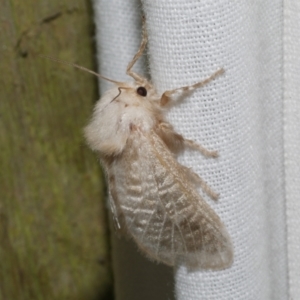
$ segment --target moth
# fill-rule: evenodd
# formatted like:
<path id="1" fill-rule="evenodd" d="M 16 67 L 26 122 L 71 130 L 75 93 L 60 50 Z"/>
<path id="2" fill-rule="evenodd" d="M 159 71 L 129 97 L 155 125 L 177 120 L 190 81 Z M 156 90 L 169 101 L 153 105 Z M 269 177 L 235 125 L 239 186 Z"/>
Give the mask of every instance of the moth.
<path id="1" fill-rule="evenodd" d="M 105 171 L 109 189 L 111 210 L 117 226 L 127 233 L 136 243 L 141 251 L 152 260 L 172 266 L 184 264 L 190 269 L 223 269 L 230 266 L 233 260 L 233 250 L 230 238 L 225 227 L 219 217 L 198 193 L 197 187 L 201 187 L 208 196 L 215 200 L 219 197 L 200 177 L 189 168 L 180 164 L 176 159 L 177 154 L 188 148 L 198 151 L 207 157 L 217 157 L 217 152 L 208 150 L 191 140 L 185 138 L 174 130 L 172 125 L 165 118 L 163 114 L 177 97 L 203 86 L 224 72 L 222 68 L 206 79 L 193 85 L 166 91 L 161 95 L 156 92 L 155 88 L 147 79 L 132 71 L 133 66 L 144 51 L 147 43 L 147 33 L 144 24 L 142 40 L 138 51 L 128 66 L 126 73 L 133 78 L 134 82 L 120 82 L 97 75 L 112 82 L 115 86 L 108 90 L 96 104 L 91 120 L 84 130 L 85 137 L 90 148 L 98 154 Z"/>

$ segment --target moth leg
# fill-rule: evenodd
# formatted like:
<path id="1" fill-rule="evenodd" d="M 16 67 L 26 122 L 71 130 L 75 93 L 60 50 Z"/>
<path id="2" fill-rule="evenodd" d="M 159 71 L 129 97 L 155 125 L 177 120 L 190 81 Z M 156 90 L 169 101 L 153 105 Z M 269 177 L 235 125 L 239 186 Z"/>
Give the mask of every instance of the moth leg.
<path id="1" fill-rule="evenodd" d="M 216 151 L 212 151 L 208 150 L 202 146 L 203 145 L 198 144 L 192 140 L 186 139 L 181 135 L 174 131 L 172 125 L 166 122 L 162 122 L 158 124 L 156 131 L 157 133 L 162 139 L 173 153 L 177 153 L 183 150 L 185 148 L 183 147 L 188 147 L 194 150 L 198 151 L 206 157 L 214 158 L 218 157 L 218 152 Z"/>
<path id="2" fill-rule="evenodd" d="M 117 206 L 119 202 L 118 199 L 117 195 L 116 188 L 115 178 L 113 174 L 110 170 L 112 162 L 112 158 L 106 158 L 101 161 L 106 174 L 106 178 L 108 179 L 109 201 L 110 208 L 111 210 L 113 223 L 116 230 L 125 229 L 121 227 L 122 215 L 119 210 Z"/>
<path id="3" fill-rule="evenodd" d="M 176 98 L 174 99 L 181 97 L 184 93 L 189 92 L 190 92 L 205 85 L 216 78 L 218 76 L 224 73 L 224 69 L 222 68 L 221 68 L 214 73 L 213 74 L 202 81 L 195 84 L 194 85 L 186 86 L 179 88 L 171 90 L 165 91 L 162 96 L 160 100 L 160 105 L 163 106 L 167 105 L 170 101 L 175 100 L 171 98 Z"/>
<path id="4" fill-rule="evenodd" d="M 115 181 L 114 176 L 110 175 L 109 178 L 109 186 L 110 202 L 110 206 L 112 214 L 113 222 L 116 229 L 119 230 L 121 229 L 121 223 L 119 219 L 119 215 L 116 204 L 118 202 L 117 199 L 117 195 L 115 185 Z"/>
<path id="5" fill-rule="evenodd" d="M 211 158 L 217 158 L 219 154 L 218 155 L 218 151 L 214 151 L 208 150 L 204 147 L 201 145 L 197 143 L 192 140 L 186 139 L 184 139 L 184 145 L 190 148 L 198 151 L 203 155 L 206 157 Z"/>
<path id="6" fill-rule="evenodd" d="M 127 75 L 131 76 L 134 80 L 139 81 L 144 81 L 144 78 L 131 70 L 134 65 L 139 58 L 140 58 L 146 47 L 147 41 L 148 41 L 148 37 L 145 24 L 145 17 L 143 17 L 142 22 L 142 40 L 139 49 L 135 55 L 132 60 L 128 65 L 126 72 Z"/>
<path id="7" fill-rule="evenodd" d="M 176 154 L 183 150 L 184 148 L 184 140 L 183 136 L 174 131 L 174 130 L 171 124 L 167 122 L 161 122 L 156 126 L 155 131 L 164 142 L 169 149 L 169 150 L 175 154 Z"/>
<path id="8" fill-rule="evenodd" d="M 116 196 L 115 187 L 116 186 L 112 185 L 112 181 L 113 180 L 109 179 L 109 183 L 110 197 L 111 198 L 109 202 L 111 211 L 112 213 L 113 222 L 115 227 L 115 229 L 119 230 L 121 229 L 121 225 L 119 221 L 118 213 L 116 205 Z"/>
<path id="9" fill-rule="evenodd" d="M 216 201 L 219 197 L 219 194 L 214 191 L 198 174 L 194 172 L 189 168 L 185 166 L 183 166 L 187 176 L 191 178 L 195 184 L 199 185 L 204 192 L 211 198 Z"/>

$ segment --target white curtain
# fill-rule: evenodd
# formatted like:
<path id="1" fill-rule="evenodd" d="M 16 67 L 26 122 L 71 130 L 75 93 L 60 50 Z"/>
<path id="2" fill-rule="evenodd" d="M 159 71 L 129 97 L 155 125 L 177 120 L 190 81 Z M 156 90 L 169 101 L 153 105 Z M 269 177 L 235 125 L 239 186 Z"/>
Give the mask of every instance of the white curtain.
<path id="1" fill-rule="evenodd" d="M 223 67 L 226 73 L 184 100 L 181 104 L 173 107 L 167 117 L 177 131 L 210 149 L 219 150 L 220 157 L 216 160 L 203 158 L 199 153 L 187 152 L 180 159 L 182 163 L 191 167 L 221 195 L 217 203 L 206 199 L 224 222 L 233 240 L 235 257 L 233 267 L 222 271 L 201 271 L 189 273 L 183 266 L 175 270 L 150 262 L 138 253 L 134 244 L 118 237 L 113 237 L 113 254 L 116 300 L 152 299 L 177 299 L 181 300 L 212 299 L 279 299 L 300 299 L 300 198 L 300 111 L 300 103 L 297 98 L 300 92 L 300 1 L 294 0 L 235 1 L 231 0 L 115 0 L 94 0 L 94 5 L 98 51 L 99 70 L 102 75 L 118 80 L 132 80 L 125 75 L 126 66 L 138 49 L 141 38 L 141 15 L 145 14 L 149 38 L 147 59 L 140 60 L 134 69 L 142 74 L 149 74 L 159 92 L 197 82 Z M 108 88 L 108 83 L 100 82 L 102 92 Z"/>

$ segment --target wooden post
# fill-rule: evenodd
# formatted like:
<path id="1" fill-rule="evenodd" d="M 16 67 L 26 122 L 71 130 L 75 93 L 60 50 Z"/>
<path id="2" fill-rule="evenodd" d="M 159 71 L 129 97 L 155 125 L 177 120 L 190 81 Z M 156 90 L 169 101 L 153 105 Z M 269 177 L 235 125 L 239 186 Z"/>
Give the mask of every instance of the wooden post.
<path id="1" fill-rule="evenodd" d="M 111 285 L 111 276 L 107 242 L 107 230 L 104 209 L 102 175 L 96 158 L 85 145 L 82 130 L 91 114 L 93 105 L 97 98 L 97 78 L 91 75 L 37 56 L 49 55 L 85 66 L 95 70 L 93 35 L 93 16 L 89 1 L 82 0 L 64 1 L 59 0 L 39 1 L 0 0 L 0 69 L 0 253 L 0 299 L 50 299 L 110 299 L 107 295 Z"/>

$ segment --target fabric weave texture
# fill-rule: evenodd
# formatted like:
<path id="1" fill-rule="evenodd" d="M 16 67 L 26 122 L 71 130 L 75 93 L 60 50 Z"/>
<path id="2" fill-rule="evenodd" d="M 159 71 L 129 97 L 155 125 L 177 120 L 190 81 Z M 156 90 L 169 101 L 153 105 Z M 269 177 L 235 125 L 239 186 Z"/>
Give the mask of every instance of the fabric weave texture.
<path id="1" fill-rule="evenodd" d="M 187 152 L 179 158 L 182 163 L 192 168 L 221 196 L 217 202 L 205 198 L 225 224 L 233 240 L 235 257 L 233 267 L 222 271 L 210 271 L 188 272 L 182 265 L 174 271 L 149 262 L 137 253 L 134 245 L 118 238 L 113 238 L 113 252 L 117 299 L 177 299 L 181 300 L 214 299 L 256 299 L 300 299 L 300 289 L 296 287 L 300 279 L 299 273 L 292 262 L 297 258 L 299 246 L 293 237 L 299 235 L 299 205 L 297 201 L 299 178 L 299 159 L 296 150 L 299 143 L 299 118 L 294 109 L 299 112 L 299 87 L 296 83 L 299 76 L 295 73 L 300 64 L 293 65 L 298 48 L 300 27 L 295 14 L 300 11 L 300 6 L 291 1 L 270 0 L 254 1 L 145 0 L 141 2 L 136 0 L 94 0 L 94 5 L 99 67 L 100 74 L 116 80 L 132 80 L 125 75 L 127 65 L 137 50 L 141 39 L 141 15 L 145 14 L 149 38 L 147 55 L 134 68 L 138 73 L 150 75 L 152 81 L 160 92 L 200 81 L 221 67 L 225 68 L 225 74 L 187 97 L 171 109 L 167 117 L 178 132 L 210 149 L 219 151 L 220 157 L 216 160 L 203 158 L 199 153 Z M 101 91 L 105 91 L 110 83 L 100 81 Z M 292 285 L 288 285 L 288 272 L 292 277 L 290 281 Z M 286 185 L 290 194 L 284 194 Z"/>

